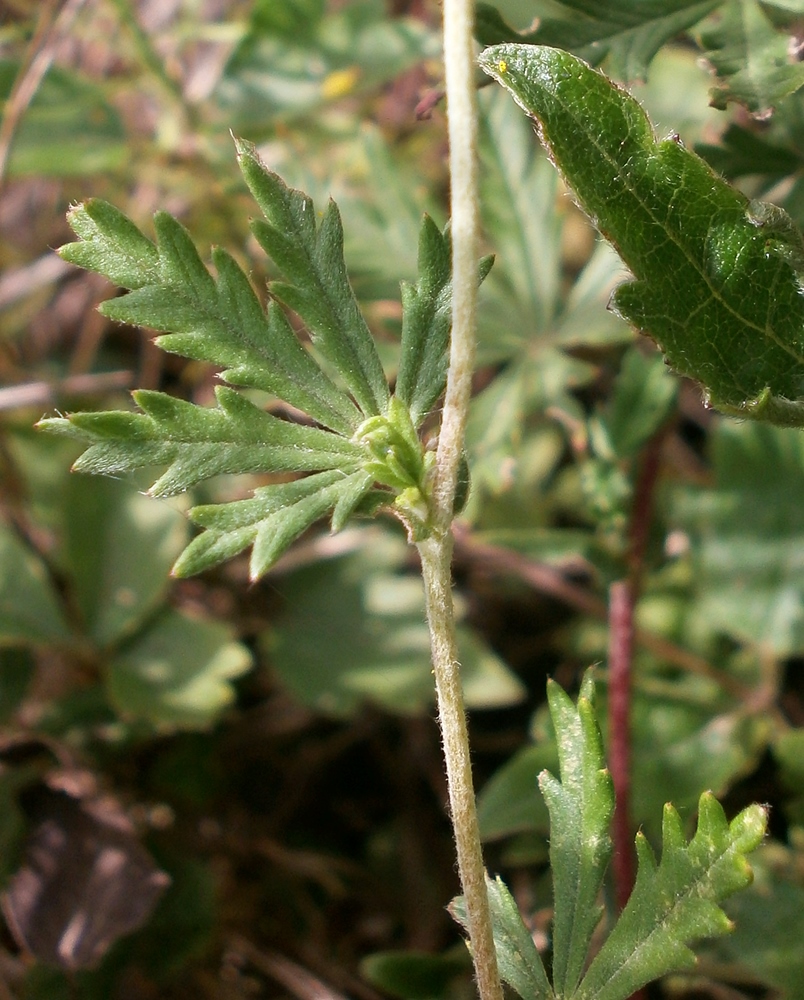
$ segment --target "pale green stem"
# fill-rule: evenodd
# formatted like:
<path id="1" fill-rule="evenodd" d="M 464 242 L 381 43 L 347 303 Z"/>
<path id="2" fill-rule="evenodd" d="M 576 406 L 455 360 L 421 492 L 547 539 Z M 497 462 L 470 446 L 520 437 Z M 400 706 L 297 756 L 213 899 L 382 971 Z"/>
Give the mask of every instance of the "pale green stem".
<path id="1" fill-rule="evenodd" d="M 475 357 L 478 242 L 477 121 L 475 102 L 475 60 L 473 34 L 473 0 L 444 0 L 444 53 L 449 132 L 453 287 L 450 365 L 437 454 L 434 491 L 433 533 L 419 545 L 423 573 L 440 723 L 445 756 L 450 807 L 477 986 L 481 1000 L 503 1000 L 496 958 L 473 786 L 467 729 L 457 650 L 451 575 L 452 543 L 451 526 L 458 470 L 462 454 Z"/>

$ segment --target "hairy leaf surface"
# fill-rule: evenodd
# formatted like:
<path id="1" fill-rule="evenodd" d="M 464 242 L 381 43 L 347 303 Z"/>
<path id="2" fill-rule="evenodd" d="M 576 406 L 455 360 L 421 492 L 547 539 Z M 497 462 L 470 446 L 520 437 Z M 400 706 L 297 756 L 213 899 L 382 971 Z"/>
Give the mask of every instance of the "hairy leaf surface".
<path id="1" fill-rule="evenodd" d="M 179 493 L 209 477 L 226 473 L 299 471 L 332 468 L 354 471 L 363 453 L 359 446 L 332 433 L 283 421 L 259 409 L 233 390 L 220 386 L 216 392 L 219 404 L 217 408 L 200 407 L 154 391 L 138 391 L 133 396 L 144 413 L 120 411 L 75 414 L 68 418 L 48 419 L 47 428 L 81 437 L 92 443 L 75 464 L 76 471 L 115 475 L 152 465 L 169 465 L 166 471 L 149 490 L 152 496 L 163 497 Z"/>
<path id="2" fill-rule="evenodd" d="M 261 577 L 297 537 L 313 523 L 333 510 L 333 527 L 337 530 L 371 488 L 374 479 L 361 470 L 348 475 L 336 470 L 319 473 L 293 482 L 257 489 L 252 498 L 223 505 L 218 504 L 195 507 L 190 512 L 191 520 L 206 530 L 194 540 L 181 556 L 174 569 L 177 576 L 192 575 L 227 559 L 253 545 L 250 572 L 252 580 Z"/>
<path id="3" fill-rule="evenodd" d="M 703 383 L 713 405 L 741 415 L 794 426 L 804 422 L 804 302 L 800 273 L 804 268 L 804 241 L 789 217 L 778 207 L 752 202 L 718 178 L 704 162 L 674 138 L 658 141 L 643 109 L 632 97 L 572 54 L 551 48 L 509 44 L 487 49 L 480 64 L 512 93 L 517 102 L 537 121 L 539 132 L 553 159 L 599 230 L 615 247 L 636 278 L 616 288 L 611 305 L 624 319 L 656 340 L 674 369 Z"/>
<path id="4" fill-rule="evenodd" d="M 576 706 L 556 683 L 548 682 L 548 701 L 558 748 L 560 781 L 544 770 L 538 780 L 550 814 L 550 863 L 554 886 L 552 986 L 547 982 L 541 960 L 506 888 L 498 881 L 488 885 L 495 943 L 502 978 L 526 1000 L 569 998 L 573 1000 L 625 1000 L 640 987 L 669 972 L 690 967 L 696 959 L 689 946 L 700 939 L 721 935 L 730 929 L 730 922 L 718 904 L 750 883 L 752 874 L 745 856 L 759 845 L 765 833 L 767 811 L 758 805 L 745 809 L 729 824 L 718 801 L 709 792 L 700 797 L 698 829 L 690 843 L 686 841 L 678 814 L 669 803 L 663 813 L 661 862 L 657 863 L 646 837 L 640 833 L 637 838 L 638 874 L 632 897 L 584 974 L 593 933 L 604 912 L 599 899 L 611 851 L 609 829 L 614 807 L 614 792 L 604 759 L 602 738 L 593 707 L 594 687 L 592 672 L 586 673 Z M 453 901 L 452 910 L 459 922 L 467 924 L 463 898 Z"/>
<path id="5" fill-rule="evenodd" d="M 719 936 L 729 931 L 732 925 L 718 903 L 750 884 L 753 875 L 744 855 L 756 849 L 764 835 L 767 818 L 765 809 L 755 805 L 744 810 L 729 824 L 718 801 L 708 792 L 700 798 L 697 832 L 690 843 L 686 842 L 678 813 L 668 803 L 664 813 L 661 861 L 657 864 L 648 841 L 641 833 L 637 836 L 638 872 L 634 890 L 614 929 L 590 966 L 575 996 L 580 1000 L 621 1000 L 652 980 L 671 971 L 694 967 L 695 956 L 688 945 L 701 938 Z"/>
<path id="6" fill-rule="evenodd" d="M 428 413 L 445 388 L 448 362 L 448 349 L 451 324 L 451 242 L 448 228 L 442 233 L 431 219 L 425 214 L 419 234 L 418 264 L 419 280 L 414 286 L 403 282 L 402 289 L 403 318 L 400 363 L 394 395 L 408 407 L 412 421 L 417 426 Z M 491 269 L 494 258 L 489 256 L 480 260 L 479 281 L 483 281 Z"/>
<path id="7" fill-rule="evenodd" d="M 72 210 L 68 219 L 82 241 L 60 248 L 62 258 L 106 276 L 131 292 L 103 303 L 99 310 L 111 319 L 166 332 L 156 343 L 164 350 L 225 367 L 220 377 L 232 384 L 267 391 L 306 413 L 325 426 L 342 433 L 351 433 L 362 419 L 353 402 L 331 382 L 300 343 L 280 309 L 272 302 L 265 313 L 248 279 L 230 254 L 218 248 L 213 253 L 217 283 L 203 264 L 187 231 L 164 211 L 155 215 L 156 244 L 152 243 L 127 218 L 110 204 L 94 199 Z"/>
<path id="8" fill-rule="evenodd" d="M 499 877 L 493 880 L 486 875 L 486 880 L 491 916 L 494 927 L 494 938 L 500 977 L 522 997 L 531 1000 L 548 1000 L 555 996 L 551 987 L 540 955 L 535 945 L 531 934 L 523 922 L 511 893 Z M 451 903 L 450 912 L 468 931 L 468 920 L 464 900 L 462 896 Z"/>
<path id="9" fill-rule="evenodd" d="M 582 973 L 592 935 L 602 915 L 598 900 L 612 848 L 609 832 L 614 802 L 611 778 L 606 768 L 601 736 L 593 708 L 594 688 L 591 674 L 587 674 L 576 708 L 561 687 L 552 681 L 548 683 L 548 702 L 556 733 L 561 781 L 545 771 L 539 776 L 539 784 L 550 813 L 550 859 L 554 882 L 553 984 L 558 996 L 572 995 Z"/>
<path id="10" fill-rule="evenodd" d="M 73 209 L 69 220 L 80 239 L 59 251 L 65 259 L 101 273 L 130 291 L 103 304 L 100 311 L 113 319 L 165 331 L 156 341 L 163 349 L 224 367 L 221 377 L 232 385 L 265 391 L 307 415 L 314 426 L 277 418 L 231 388 L 219 387 L 216 408 L 204 408 L 152 390 L 133 393 L 142 412 L 83 413 L 41 421 L 42 428 L 80 438 L 90 445 L 73 467 L 79 471 L 116 475 L 155 465 L 168 466 L 149 491 L 155 496 L 175 495 L 216 474 L 314 473 L 304 479 L 260 488 L 250 500 L 194 509 L 191 517 L 204 529 L 173 567 L 178 575 L 198 573 L 252 546 L 251 577 L 261 577 L 302 532 L 328 513 L 335 532 L 354 514 L 373 514 L 381 505 L 393 509 L 415 541 L 429 533 L 432 454 L 427 454 L 417 431 L 445 387 L 451 311 L 451 256 L 449 235 L 425 216 L 419 233 L 419 281 L 403 286 L 401 358 L 395 393 L 392 397 L 377 350 L 346 275 L 340 215 L 332 201 L 319 220 L 311 199 L 265 168 L 251 145 L 237 140 L 241 171 L 268 221 L 256 221 L 253 230 L 286 280 L 272 283 L 266 310 L 234 257 L 220 248 L 213 251 L 214 273 L 204 264 L 186 230 L 166 212 L 155 215 L 156 242 L 150 241 L 122 212 L 96 199 Z M 304 320 L 326 371 L 300 341 L 275 299 L 281 299 Z M 479 280 L 489 272 L 492 257 L 480 261 Z"/>
<path id="11" fill-rule="evenodd" d="M 341 375 L 364 415 L 369 416 L 383 412 L 389 401 L 389 390 L 374 342 L 348 281 L 343 254 L 343 230 L 337 206 L 331 200 L 318 225 L 312 200 L 301 192 L 289 189 L 279 177 L 264 167 L 252 145 L 237 139 L 238 158 L 244 178 L 267 221 L 255 220 L 252 226 L 255 237 L 281 270 L 287 280 L 271 284 L 272 293 L 301 316 L 319 349 Z"/>

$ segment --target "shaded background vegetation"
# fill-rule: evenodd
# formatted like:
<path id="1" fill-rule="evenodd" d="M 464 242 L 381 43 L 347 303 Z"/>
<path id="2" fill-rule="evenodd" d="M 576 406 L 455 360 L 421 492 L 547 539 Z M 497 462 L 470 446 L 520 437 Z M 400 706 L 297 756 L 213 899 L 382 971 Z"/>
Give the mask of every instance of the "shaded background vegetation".
<path id="1" fill-rule="evenodd" d="M 391 372 L 400 324 L 399 281 L 414 279 L 420 213 L 444 223 L 447 186 L 437 4 L 375 0 L 90 0 L 62 3 L 15 0 L 2 5 L 0 251 L 0 873 L 7 888 L 0 968 L 0 998 L 325 996 L 431 998 L 469 994 L 468 961 L 445 907 L 457 890 L 417 568 L 400 531 L 391 521 L 334 536 L 313 531 L 263 582 L 249 586 L 242 560 L 193 580 L 171 583 L 168 570 L 189 536 L 181 501 L 148 501 L 135 483 L 70 476 L 74 445 L 34 434 L 32 423 L 56 409 L 126 407 L 130 387 L 159 388 L 199 403 L 211 401 L 215 370 L 156 351 L 149 332 L 114 326 L 92 310 L 115 289 L 62 263 L 50 250 L 71 238 L 63 216 L 71 203 L 94 195 L 109 199 L 144 227 L 157 207 L 179 216 L 205 254 L 212 243 L 230 248 L 262 289 L 270 267 L 247 231 L 252 205 L 238 174 L 229 130 L 258 143 L 266 164 L 322 202 L 331 193 L 343 210 L 350 275 Z M 490 866 L 505 873 L 542 946 L 549 926 L 545 812 L 534 778 L 556 756 L 542 703 L 548 674 L 571 689 L 595 660 L 605 682 L 607 588 L 630 574 L 641 582 L 633 707 L 633 822 L 655 838 L 663 801 L 672 800 L 689 820 L 701 789 L 712 788 L 733 812 L 752 800 L 771 802 L 773 837 L 758 856 L 756 888 L 730 902 L 738 933 L 704 952 L 697 974 L 656 988 L 716 996 L 804 996 L 804 752 L 801 666 L 804 653 L 804 439 L 801 434 L 723 420 L 704 410 L 697 387 L 672 379 L 649 347 L 604 309 L 621 267 L 567 198 L 518 110 L 489 86 L 481 91 L 484 239 L 498 259 L 482 293 L 480 361 L 469 440 L 473 490 L 458 535 L 455 575 L 463 611 L 462 643 L 482 819 Z M 709 108 L 710 75 L 699 59 L 719 30 L 734 46 L 733 8 L 763 15 L 765 32 L 788 47 L 795 4 L 733 3 L 696 5 L 717 19 L 680 37 L 665 24 L 666 44 L 635 89 L 663 131 L 676 131 L 754 195 L 773 197 L 801 221 L 802 103 L 792 83 L 740 99 L 760 112 L 771 98 L 777 114 L 753 119 L 743 107 Z M 608 68 L 637 77 L 651 59 L 639 49 L 616 38 Z M 264 479 L 241 477 L 197 488 L 195 503 L 244 495 Z M 503 12 L 522 28 L 546 5 L 509 0 Z M 127 861 L 115 876 L 88 874 L 106 850 Z M 51 883 L 43 875 L 43 857 L 58 868 Z"/>

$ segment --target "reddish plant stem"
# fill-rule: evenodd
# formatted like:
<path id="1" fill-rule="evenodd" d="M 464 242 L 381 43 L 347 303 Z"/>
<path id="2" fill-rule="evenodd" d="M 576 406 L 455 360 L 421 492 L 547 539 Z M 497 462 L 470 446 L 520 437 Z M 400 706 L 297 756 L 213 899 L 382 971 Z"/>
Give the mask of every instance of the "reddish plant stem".
<path id="1" fill-rule="evenodd" d="M 632 671 L 635 631 L 635 609 L 639 594 L 651 521 L 655 489 L 661 462 L 661 449 L 665 434 L 663 429 L 649 441 L 643 452 L 641 465 L 636 485 L 629 527 L 628 578 L 611 584 L 609 595 L 609 766 L 614 787 L 615 807 L 612 832 L 613 838 L 613 868 L 616 902 L 619 910 L 623 910 L 632 892 L 636 875 L 636 864 L 630 806 L 632 748 L 631 743 L 631 719 Z M 644 1000 L 644 991 L 638 990 L 629 1000 Z"/>
<path id="2" fill-rule="evenodd" d="M 486 572 L 512 576 L 538 591 L 566 604 L 582 614 L 601 621 L 608 621 L 607 603 L 585 587 L 566 578 L 560 570 L 508 548 L 487 543 L 473 536 L 465 526 L 456 521 L 453 527 L 459 559 L 480 567 Z M 637 627 L 633 633 L 636 644 L 652 653 L 658 658 L 672 664 L 685 671 L 710 679 L 739 702 L 749 701 L 753 698 L 752 690 L 738 679 L 715 667 L 704 658 L 652 632 Z"/>
<path id="3" fill-rule="evenodd" d="M 608 705 L 609 731 L 609 768 L 614 788 L 615 806 L 612 831 L 614 846 L 612 864 L 617 907 L 621 911 L 626 905 L 635 881 L 635 862 L 630 815 L 631 749 L 630 731 L 631 669 L 633 650 L 633 630 L 634 596 L 630 582 L 621 580 L 612 584 L 609 591 Z"/>
<path id="4" fill-rule="evenodd" d="M 629 548 L 627 556 L 628 578 L 611 584 L 609 596 L 609 763 L 615 796 L 613 867 L 617 905 L 621 911 L 627 902 L 633 888 L 635 877 L 635 859 L 630 814 L 631 762 L 631 712 L 632 668 L 635 632 L 634 617 L 641 584 L 645 553 L 650 529 L 654 494 L 661 462 L 661 448 L 665 433 L 661 431 L 648 442 L 644 450 L 636 485 L 629 527 Z"/>

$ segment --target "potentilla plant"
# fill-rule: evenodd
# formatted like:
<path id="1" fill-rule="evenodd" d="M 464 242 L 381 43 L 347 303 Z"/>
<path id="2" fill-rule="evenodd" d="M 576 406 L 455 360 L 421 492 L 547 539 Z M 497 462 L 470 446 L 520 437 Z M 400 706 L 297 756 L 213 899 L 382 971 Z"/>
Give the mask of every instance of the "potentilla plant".
<path id="1" fill-rule="evenodd" d="M 401 520 L 421 556 L 454 828 L 464 896 L 453 905 L 456 916 L 468 929 L 479 991 L 485 1000 L 501 998 L 501 977 L 523 997 L 623 1000 L 650 980 L 694 963 L 691 943 L 729 930 L 720 902 L 751 881 L 746 856 L 763 838 L 767 816 L 761 806 L 748 807 L 729 823 L 711 794 L 700 799 L 697 831 L 688 843 L 673 807 L 665 810 L 661 861 L 657 862 L 644 836 L 637 839 L 638 872 L 632 897 L 593 959 L 588 950 L 603 913 L 599 901 L 611 851 L 612 790 L 595 715 L 593 679 L 587 675 L 576 705 L 553 683 L 547 693 L 559 747 L 560 775 L 539 777 L 551 817 L 550 858 L 555 888 L 551 979 L 504 884 L 485 876 L 475 813 L 450 590 L 451 523 L 467 487 L 462 442 L 472 374 L 474 296 L 492 261 L 477 258 L 472 45 L 469 4 L 445 3 L 453 190 L 452 227 L 442 232 L 426 217 L 419 233 L 419 281 L 402 289 L 403 319 L 399 368 L 392 391 L 347 277 L 340 216 L 333 202 L 319 215 L 309 196 L 288 187 L 262 164 L 253 145 L 237 140 L 237 153 L 244 178 L 263 215 L 251 228 L 283 278 L 270 283 L 267 309 L 230 253 L 216 248 L 208 270 L 185 229 L 165 212 L 155 216 L 155 243 L 110 204 L 90 200 L 69 213 L 78 241 L 61 248 L 62 258 L 104 275 L 129 291 L 100 307 L 108 318 L 161 330 L 160 348 L 222 367 L 216 407 L 200 407 L 151 390 L 133 394 L 139 410 L 76 414 L 41 421 L 42 429 L 78 437 L 89 446 L 74 466 L 80 471 L 119 476 L 144 467 L 164 467 L 149 493 L 169 497 L 220 473 L 296 474 L 296 479 L 258 488 L 245 500 L 193 507 L 188 514 L 200 530 L 173 567 L 177 577 L 198 573 L 249 549 L 251 579 L 261 578 L 301 533 L 325 516 L 337 532 L 352 518 L 389 512 Z M 798 424 L 797 373 L 789 360 L 799 350 L 786 334 L 786 309 L 803 308 L 794 275 L 800 247 L 785 218 L 760 206 L 749 206 L 676 143 L 655 146 L 645 115 L 632 99 L 576 58 L 557 50 L 507 45 L 487 51 L 480 62 L 536 118 L 552 155 L 605 235 L 617 245 L 638 280 L 619 290 L 614 304 L 628 320 L 652 334 L 678 369 L 706 383 L 715 404 L 747 416 Z M 306 420 L 283 420 L 249 401 L 250 389 L 267 393 L 306 416 Z M 433 407 L 446 391 L 438 451 L 427 450 L 420 432 Z M 748 345 L 728 354 L 716 339 L 727 329 L 759 340 L 756 370 Z M 748 295 L 746 278 L 781 295 L 777 325 L 768 295 Z M 283 308 L 294 310 L 310 335 L 311 350 L 296 336 Z M 673 197 L 680 184 L 688 198 Z"/>

